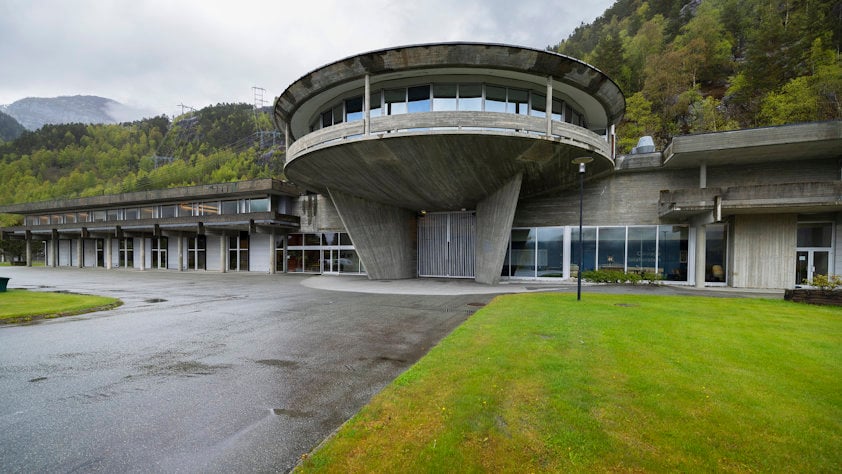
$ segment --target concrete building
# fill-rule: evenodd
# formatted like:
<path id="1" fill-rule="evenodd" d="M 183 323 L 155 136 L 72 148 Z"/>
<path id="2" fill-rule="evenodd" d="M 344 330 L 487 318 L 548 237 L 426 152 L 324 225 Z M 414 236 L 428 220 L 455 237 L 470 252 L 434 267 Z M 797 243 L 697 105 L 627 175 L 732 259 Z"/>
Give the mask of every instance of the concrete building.
<path id="1" fill-rule="evenodd" d="M 490 285 L 502 279 L 571 279 L 579 274 L 579 175 L 572 159 L 589 156 L 584 185 L 583 270 L 604 269 L 657 274 L 667 282 L 688 285 L 725 285 L 747 288 L 790 288 L 815 275 L 842 272 L 839 226 L 842 221 L 842 120 L 676 137 L 662 152 L 644 144 L 631 155 L 615 155 L 614 128 L 624 113 L 624 98 L 618 86 L 597 69 L 572 58 L 545 51 L 496 44 L 450 43 L 386 49 L 343 59 L 310 72 L 289 86 L 275 102 L 274 115 L 289 144 L 285 172 L 293 184 L 263 180 L 0 207 L 0 212 L 24 214 L 24 226 L 2 230 L 5 237 L 45 243 L 48 265 L 293 272 L 366 274 L 373 279 L 430 277 L 471 278 Z"/>

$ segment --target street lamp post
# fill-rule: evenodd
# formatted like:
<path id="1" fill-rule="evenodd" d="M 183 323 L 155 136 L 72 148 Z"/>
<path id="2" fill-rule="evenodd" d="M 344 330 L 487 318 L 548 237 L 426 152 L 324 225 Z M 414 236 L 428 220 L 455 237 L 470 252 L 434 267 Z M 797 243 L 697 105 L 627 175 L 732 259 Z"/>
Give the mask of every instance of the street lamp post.
<path id="1" fill-rule="evenodd" d="M 581 300 L 582 277 L 583 269 L 583 190 L 584 176 L 586 168 L 586 164 L 592 162 L 594 158 L 587 156 L 572 159 L 572 164 L 578 164 L 579 168 L 579 241 L 577 283 L 577 301 Z"/>

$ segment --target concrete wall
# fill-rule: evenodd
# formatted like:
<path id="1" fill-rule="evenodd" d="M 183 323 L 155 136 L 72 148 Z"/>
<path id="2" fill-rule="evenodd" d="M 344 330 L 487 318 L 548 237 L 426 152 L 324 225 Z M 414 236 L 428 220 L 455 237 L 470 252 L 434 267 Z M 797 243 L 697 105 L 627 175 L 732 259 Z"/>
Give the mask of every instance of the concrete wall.
<path id="1" fill-rule="evenodd" d="M 731 247 L 733 255 L 730 279 L 732 286 L 740 288 L 794 288 L 796 255 L 797 214 L 775 214 L 773 215 L 735 215 L 732 222 L 733 231 Z"/>
<path id="2" fill-rule="evenodd" d="M 659 223 L 658 214 L 658 202 L 661 189 L 698 187 L 698 170 L 682 169 L 680 170 L 659 170 L 655 172 L 629 172 L 610 176 L 585 183 L 583 196 L 584 208 L 583 225 L 654 225 Z M 579 215 L 579 190 L 576 186 L 559 195 L 520 200 L 514 221 L 514 227 L 578 225 Z"/>
<path id="3" fill-rule="evenodd" d="M 345 231 L 345 228 L 335 206 L 329 197 L 320 195 L 308 195 L 296 198 L 291 207 L 293 213 L 300 216 L 300 232 L 305 233 L 313 233 L 325 231 Z"/>

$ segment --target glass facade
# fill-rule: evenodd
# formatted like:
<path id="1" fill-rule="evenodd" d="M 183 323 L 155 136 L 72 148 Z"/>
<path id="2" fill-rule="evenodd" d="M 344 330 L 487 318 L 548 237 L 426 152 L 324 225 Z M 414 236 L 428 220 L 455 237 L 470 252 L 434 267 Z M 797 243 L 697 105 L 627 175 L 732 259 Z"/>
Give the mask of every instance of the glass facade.
<path id="1" fill-rule="evenodd" d="M 583 272 L 597 269 L 642 273 L 657 273 L 665 280 L 687 282 L 687 262 L 689 243 L 689 229 L 685 226 L 627 226 L 583 227 Z M 577 278 L 579 270 L 579 228 L 565 227 L 512 228 L 510 241 L 501 273 L 503 277 L 522 278 L 553 278 L 565 276 L 565 264 L 569 265 L 569 277 Z M 569 248 L 569 261 L 566 261 L 565 248 Z"/>
<path id="2" fill-rule="evenodd" d="M 492 84 L 476 83 L 434 83 L 395 88 L 390 88 L 373 92 L 370 97 L 370 117 L 437 111 L 482 111 L 546 117 L 547 111 L 547 98 L 544 93 Z M 354 96 L 343 100 L 318 113 L 310 122 L 310 132 L 342 123 L 363 120 L 363 105 L 362 96 Z M 552 98 L 552 120 L 569 123 L 583 127 L 587 127 L 583 114 L 567 102 L 557 98 Z"/>
<path id="3" fill-rule="evenodd" d="M 299 233 L 289 234 L 287 244 L 287 272 L 312 273 L 347 273 L 358 274 L 366 272 L 347 233 L 337 232 L 324 232 L 322 233 Z"/>
<path id="4" fill-rule="evenodd" d="M 187 268 L 193 270 L 206 270 L 207 239 L 205 235 L 199 235 L 192 238 L 188 238 L 188 259 Z"/>

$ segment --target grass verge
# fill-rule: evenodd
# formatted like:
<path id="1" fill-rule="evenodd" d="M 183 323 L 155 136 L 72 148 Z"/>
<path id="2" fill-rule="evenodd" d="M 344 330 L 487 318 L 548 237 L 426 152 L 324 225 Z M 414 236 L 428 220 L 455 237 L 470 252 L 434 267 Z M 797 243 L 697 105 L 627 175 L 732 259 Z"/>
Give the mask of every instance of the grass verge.
<path id="1" fill-rule="evenodd" d="M 0 294 L 0 324 L 9 324 L 33 321 L 39 319 L 46 319 L 111 309 L 119 306 L 123 303 L 119 299 L 91 295 L 62 293 L 38 292 L 16 289 L 10 289 Z"/>
<path id="2" fill-rule="evenodd" d="M 573 294 L 526 294 L 499 297 L 473 316 L 377 396 L 298 467 L 298 472 L 561 472 L 626 471 L 832 472 L 842 464 L 842 309 L 804 305 L 772 300 L 627 295 L 593 295 L 577 303 Z"/>

